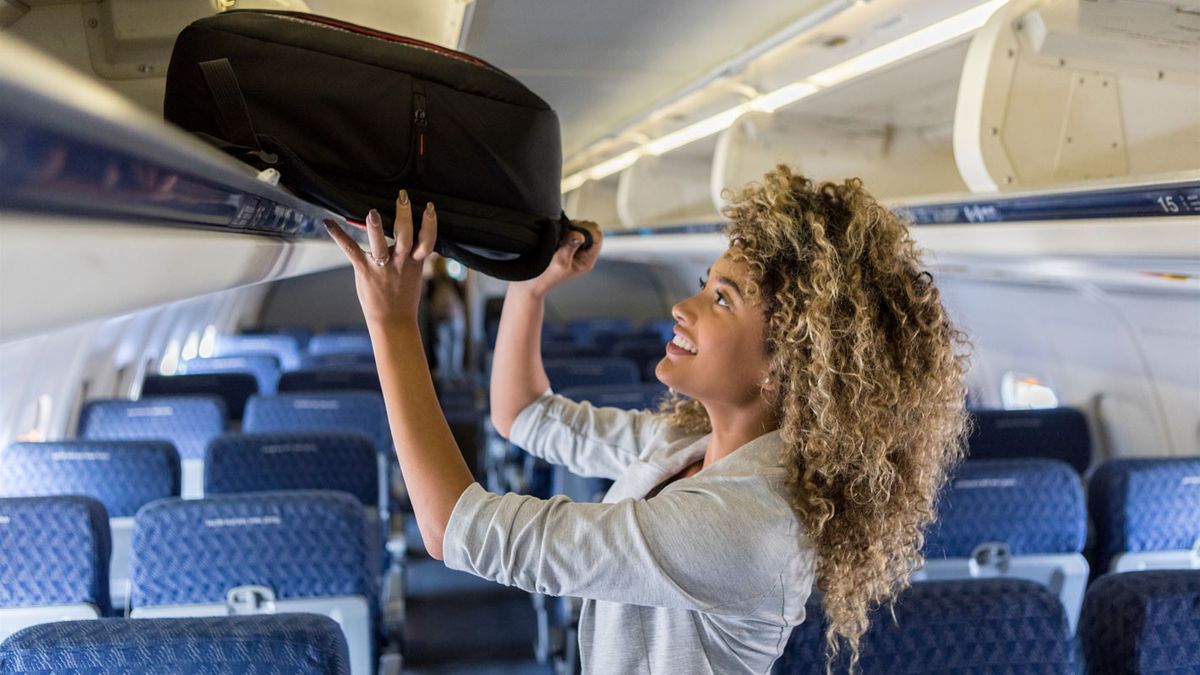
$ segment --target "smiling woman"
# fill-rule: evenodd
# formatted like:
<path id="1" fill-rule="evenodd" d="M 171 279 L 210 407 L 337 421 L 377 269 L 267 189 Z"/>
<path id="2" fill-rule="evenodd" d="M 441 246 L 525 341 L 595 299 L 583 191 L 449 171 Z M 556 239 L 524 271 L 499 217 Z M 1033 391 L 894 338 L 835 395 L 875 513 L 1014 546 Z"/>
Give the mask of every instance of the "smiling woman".
<path id="1" fill-rule="evenodd" d="M 932 517 L 934 496 L 960 452 L 964 423 L 963 358 L 955 352 L 960 336 L 949 322 L 903 222 L 875 202 L 857 180 L 818 186 L 782 166 L 743 191 L 728 210 L 730 247 L 710 268 L 699 292 L 673 306 L 674 335 L 655 374 L 675 392 L 660 412 L 628 411 L 575 402 L 551 392 L 539 351 L 544 298 L 549 289 L 592 270 L 603 240 L 592 223 L 578 224 L 593 234 L 595 245 L 584 249 L 582 235 L 570 231 L 547 271 L 535 279 L 510 284 L 499 329 L 492 376 L 492 420 L 498 430 L 524 449 L 580 474 L 616 480 L 601 505 L 487 492 L 474 482 L 438 408 L 428 368 L 402 356 L 421 352 L 416 317 L 421 262 L 432 249 L 438 221 L 434 206 L 424 209 L 418 242 L 413 242 L 412 207 L 403 190 L 397 202 L 396 247 L 388 247 L 378 213 L 369 213 L 370 252 L 364 252 L 338 228 L 329 229 L 354 265 L 357 292 L 370 330 L 397 455 L 427 549 L 447 566 L 537 593 L 581 597 L 580 654 L 585 672 L 766 672 L 783 650 L 792 628 L 801 623 L 815 578 L 824 592 L 830 658 L 847 645 L 853 671 L 868 606 L 893 598 L 920 557 L 921 529 Z"/>

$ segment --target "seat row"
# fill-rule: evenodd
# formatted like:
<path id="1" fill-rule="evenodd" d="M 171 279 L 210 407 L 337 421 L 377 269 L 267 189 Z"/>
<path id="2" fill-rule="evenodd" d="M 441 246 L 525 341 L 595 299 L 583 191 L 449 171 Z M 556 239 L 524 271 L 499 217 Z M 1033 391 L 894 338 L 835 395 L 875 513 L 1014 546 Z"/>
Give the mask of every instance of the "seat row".
<path id="1" fill-rule="evenodd" d="M 1110 574 L 1100 578 L 1089 588 L 1084 605 L 1078 640 L 1082 647 L 1083 663 L 1077 663 L 1077 648 L 1063 607 L 1044 586 L 1014 578 L 916 583 L 900 595 L 893 608 L 883 607 L 873 612 L 869 628 L 861 641 L 860 673 L 1023 673 L 1068 674 L 1084 671 L 1093 675 L 1126 675 L 1130 673 L 1200 673 L 1200 569 Z M 826 673 L 824 633 L 827 627 L 818 593 L 808 602 L 806 622 L 794 629 L 783 655 L 775 664 L 773 675 L 820 675 Z M 845 672 L 849 657 L 844 651 L 835 662 L 834 672 Z"/>
<path id="2" fill-rule="evenodd" d="M 326 615 L 338 622 L 347 640 L 352 673 L 372 673 L 380 621 L 378 533 L 366 517 L 362 504 L 348 493 L 332 491 L 283 491 L 224 495 L 188 501 L 172 498 L 155 501 L 141 508 L 135 517 L 130 562 L 129 618 L 151 618 L 299 612 Z M 0 566 L 6 570 L 6 583 L 0 592 L 0 635 L 6 636 L 25 627 L 54 620 L 99 618 L 111 613 L 108 570 L 111 541 L 103 504 L 86 496 L 0 498 Z"/>
<path id="3" fill-rule="evenodd" d="M 349 650 L 344 636 L 336 622 L 327 617 L 305 614 L 282 614 L 274 615 L 160 619 L 109 619 L 52 622 L 29 627 L 0 642 L 0 674 L 64 673 L 100 673 L 199 672 L 246 673 L 284 672 L 299 675 L 351 675 Z"/>
<path id="4" fill-rule="evenodd" d="M 231 427 L 222 399 L 214 396 L 192 395 L 188 396 L 146 396 L 138 400 L 111 399 L 91 401 L 81 411 L 77 437 L 87 440 L 164 440 L 172 444 L 178 452 L 182 465 L 182 496 L 188 498 L 203 495 L 203 459 L 208 443 Z M 366 392 L 326 392 L 290 393 L 272 396 L 252 395 L 247 400 L 240 428 L 247 432 L 303 431 L 338 431 L 364 434 L 370 438 L 383 459 L 391 456 L 391 436 L 382 399 L 379 394 Z"/>

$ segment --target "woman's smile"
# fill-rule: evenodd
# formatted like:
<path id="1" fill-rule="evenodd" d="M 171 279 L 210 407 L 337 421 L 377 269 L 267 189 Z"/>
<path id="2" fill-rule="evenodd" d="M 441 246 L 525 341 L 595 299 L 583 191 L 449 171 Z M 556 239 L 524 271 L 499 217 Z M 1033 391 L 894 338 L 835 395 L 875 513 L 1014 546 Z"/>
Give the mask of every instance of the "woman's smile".
<path id="1" fill-rule="evenodd" d="M 679 356 L 694 356 L 698 351 L 694 343 L 686 337 L 677 331 L 672 340 L 666 344 L 666 353 Z"/>

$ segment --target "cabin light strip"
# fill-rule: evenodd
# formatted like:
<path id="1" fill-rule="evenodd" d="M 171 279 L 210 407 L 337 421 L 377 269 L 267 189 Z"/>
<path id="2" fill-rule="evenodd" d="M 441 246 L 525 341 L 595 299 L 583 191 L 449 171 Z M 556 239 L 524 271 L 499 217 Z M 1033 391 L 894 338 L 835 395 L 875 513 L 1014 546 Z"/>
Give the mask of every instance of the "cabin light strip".
<path id="1" fill-rule="evenodd" d="M 739 117 L 748 112 L 772 113 L 779 109 L 797 102 L 819 91 L 839 85 L 905 59 L 919 53 L 954 41 L 981 28 L 995 12 L 1009 0 L 990 0 L 975 7 L 857 56 L 796 82 L 759 96 L 744 103 L 642 144 L 635 148 L 564 178 L 560 187 L 563 193 L 577 189 L 589 180 L 598 180 L 628 168 L 641 157 L 647 155 L 657 156 L 717 133 L 731 126 Z"/>

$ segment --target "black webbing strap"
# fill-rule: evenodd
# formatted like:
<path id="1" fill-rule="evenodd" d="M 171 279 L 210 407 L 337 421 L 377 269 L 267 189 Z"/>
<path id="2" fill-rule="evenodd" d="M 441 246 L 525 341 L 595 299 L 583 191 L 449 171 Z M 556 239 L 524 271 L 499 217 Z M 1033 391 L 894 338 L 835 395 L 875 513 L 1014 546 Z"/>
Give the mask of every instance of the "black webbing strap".
<path id="1" fill-rule="evenodd" d="M 252 148 L 260 148 L 253 126 L 247 105 L 230 62 L 227 57 L 198 63 L 217 108 L 220 126 L 227 140 L 235 144 Z"/>

